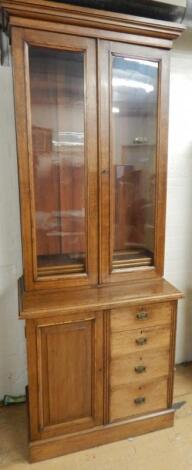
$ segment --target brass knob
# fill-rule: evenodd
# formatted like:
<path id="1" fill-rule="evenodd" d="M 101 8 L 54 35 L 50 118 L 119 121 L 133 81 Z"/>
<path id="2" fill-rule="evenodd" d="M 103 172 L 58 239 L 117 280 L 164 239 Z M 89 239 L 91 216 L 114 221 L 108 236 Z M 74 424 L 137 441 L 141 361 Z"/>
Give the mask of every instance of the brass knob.
<path id="1" fill-rule="evenodd" d="M 135 367 L 135 372 L 138 373 L 142 373 L 146 371 L 146 367 L 141 365 Z"/>
<path id="2" fill-rule="evenodd" d="M 146 399 L 145 397 L 138 397 L 134 399 L 135 404 L 138 405 L 145 403 Z"/>
<path id="3" fill-rule="evenodd" d="M 139 320 L 146 320 L 148 317 L 148 313 L 145 311 L 140 311 L 142 312 L 138 312 L 136 315 L 136 318 Z"/>
<path id="4" fill-rule="evenodd" d="M 147 337 L 142 337 L 138 338 L 135 340 L 136 344 L 141 345 L 143 345 L 147 343 Z"/>

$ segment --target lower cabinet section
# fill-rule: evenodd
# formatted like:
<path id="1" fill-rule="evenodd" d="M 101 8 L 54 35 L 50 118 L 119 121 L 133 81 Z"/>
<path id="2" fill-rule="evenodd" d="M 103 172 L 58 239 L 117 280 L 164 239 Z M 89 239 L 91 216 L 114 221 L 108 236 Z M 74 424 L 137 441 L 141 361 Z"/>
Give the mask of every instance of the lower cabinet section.
<path id="1" fill-rule="evenodd" d="M 28 358 L 30 437 L 33 460 L 38 460 L 48 457 L 37 457 L 37 448 L 42 450 L 44 445 L 48 452 L 48 443 L 57 438 L 56 443 L 63 442 L 63 453 L 60 447 L 55 454 L 53 449 L 51 456 L 67 453 L 67 441 L 69 448 L 69 452 L 101 443 L 115 440 L 160 428 L 170 425 L 173 421 L 172 407 L 176 302 L 172 301 L 133 307 L 83 313 L 62 313 L 26 321 Z"/>

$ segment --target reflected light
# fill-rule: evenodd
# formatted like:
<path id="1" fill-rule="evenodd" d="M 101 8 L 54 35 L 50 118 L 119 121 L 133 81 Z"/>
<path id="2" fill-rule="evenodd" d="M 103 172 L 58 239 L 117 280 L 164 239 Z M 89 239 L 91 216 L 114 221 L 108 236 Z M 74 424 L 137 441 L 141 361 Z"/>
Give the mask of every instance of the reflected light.
<path id="1" fill-rule="evenodd" d="M 114 114 L 118 114 L 120 111 L 121 110 L 117 107 L 112 107 L 112 111 Z"/>
<path id="2" fill-rule="evenodd" d="M 142 89 L 147 93 L 153 92 L 154 88 L 152 85 L 134 80 L 129 80 L 122 78 L 113 78 L 112 83 L 113 86 L 116 87 L 126 87 L 131 88 Z"/>
<path id="3" fill-rule="evenodd" d="M 156 62 L 144 60 L 139 59 L 138 61 L 138 59 L 128 58 L 124 57 L 125 62 L 126 61 L 129 61 L 138 63 L 142 65 L 150 66 L 151 67 L 158 68 L 158 63 Z"/>

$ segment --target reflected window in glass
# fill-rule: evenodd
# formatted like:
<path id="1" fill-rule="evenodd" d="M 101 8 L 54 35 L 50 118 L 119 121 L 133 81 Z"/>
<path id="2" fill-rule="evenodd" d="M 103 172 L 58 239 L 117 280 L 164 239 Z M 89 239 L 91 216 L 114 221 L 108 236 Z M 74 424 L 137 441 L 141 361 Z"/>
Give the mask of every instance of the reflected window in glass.
<path id="1" fill-rule="evenodd" d="M 154 258 L 155 232 L 155 203 L 156 169 L 157 124 L 158 72 L 158 62 L 112 55 L 112 145 L 113 162 L 112 166 L 113 188 L 113 244 L 112 269 L 124 269 L 152 265 Z"/>
<path id="2" fill-rule="evenodd" d="M 38 47 L 29 47 L 29 61 L 32 131 L 32 142 L 34 185 L 37 267 L 39 275 L 80 273 L 86 271 L 86 232 L 85 177 L 85 148 L 84 143 L 85 139 L 84 122 L 84 52 L 59 51 Z"/>

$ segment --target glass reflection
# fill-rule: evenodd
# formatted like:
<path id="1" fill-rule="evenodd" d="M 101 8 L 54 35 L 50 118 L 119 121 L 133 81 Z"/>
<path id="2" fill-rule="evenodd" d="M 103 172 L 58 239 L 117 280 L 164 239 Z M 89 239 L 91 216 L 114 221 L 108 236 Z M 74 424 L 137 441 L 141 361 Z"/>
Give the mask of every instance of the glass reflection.
<path id="1" fill-rule="evenodd" d="M 149 265 L 153 263 L 155 231 L 155 191 L 156 169 L 156 143 L 157 107 L 158 63 L 150 61 L 112 55 L 112 107 L 113 139 L 112 143 L 113 155 L 114 199 L 113 261 L 113 269 L 119 269 Z"/>
<path id="2" fill-rule="evenodd" d="M 85 191 L 84 146 L 84 55 L 80 52 L 59 51 L 43 48 L 29 47 L 29 54 L 32 125 L 32 140 L 34 175 L 35 202 L 36 220 L 36 238 L 38 271 L 40 275 L 45 275 L 57 273 L 73 273 L 85 271 L 86 248 L 85 243 Z"/>

